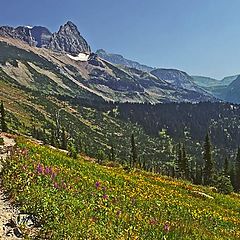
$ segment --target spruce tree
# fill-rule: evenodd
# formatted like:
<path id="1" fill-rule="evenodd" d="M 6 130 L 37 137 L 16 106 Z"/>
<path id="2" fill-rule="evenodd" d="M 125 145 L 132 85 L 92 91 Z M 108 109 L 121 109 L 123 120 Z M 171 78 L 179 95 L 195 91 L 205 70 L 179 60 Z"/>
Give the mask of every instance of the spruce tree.
<path id="1" fill-rule="evenodd" d="M 5 114 L 5 110 L 3 102 L 2 101 L 0 106 L 1 118 L 1 126 L 2 132 L 7 132 L 8 130 L 7 124 L 6 123 Z"/>
<path id="2" fill-rule="evenodd" d="M 137 152 L 135 142 L 134 134 L 132 134 L 131 137 L 131 164 L 129 164 L 133 166 L 131 167 L 135 167 L 137 162 Z"/>
<path id="3" fill-rule="evenodd" d="M 214 171 L 214 162 L 212 156 L 212 148 L 209 134 L 208 132 L 205 139 L 204 148 L 204 152 L 203 156 L 204 164 L 204 169 L 203 173 L 204 177 L 204 185 L 211 185 L 213 183 Z"/>
<path id="4" fill-rule="evenodd" d="M 61 141 L 62 139 L 61 148 L 67 150 L 67 138 L 65 128 L 63 128 L 62 130 L 62 134 Z"/>
<path id="5" fill-rule="evenodd" d="M 110 159 L 111 161 L 115 161 L 115 152 L 113 144 L 111 144 L 110 155 Z"/>
<path id="6" fill-rule="evenodd" d="M 194 182 L 194 184 L 202 185 L 203 183 L 203 173 L 202 166 L 199 164 L 197 164 L 196 167 L 196 176 Z"/>
<path id="7" fill-rule="evenodd" d="M 55 132 L 53 128 L 51 128 L 51 132 L 50 141 L 50 145 L 54 146 L 55 148 L 56 146 L 56 137 Z"/>
<path id="8" fill-rule="evenodd" d="M 239 193 L 240 189 L 240 147 L 238 147 L 237 155 L 235 161 L 235 185 L 236 191 L 238 191 Z"/>
<path id="9" fill-rule="evenodd" d="M 182 151 L 182 167 L 184 178 L 189 180 L 190 178 L 190 173 L 188 159 L 186 153 L 185 147 L 183 144 Z"/>
<path id="10" fill-rule="evenodd" d="M 176 166 L 177 164 L 176 168 L 177 167 L 176 171 L 177 173 L 177 177 L 182 177 L 183 175 L 183 156 L 182 147 L 181 143 L 178 144 L 177 157 L 177 162 Z"/>
<path id="11" fill-rule="evenodd" d="M 229 159 L 226 157 L 224 161 L 224 174 L 225 176 L 229 176 L 230 172 Z"/>

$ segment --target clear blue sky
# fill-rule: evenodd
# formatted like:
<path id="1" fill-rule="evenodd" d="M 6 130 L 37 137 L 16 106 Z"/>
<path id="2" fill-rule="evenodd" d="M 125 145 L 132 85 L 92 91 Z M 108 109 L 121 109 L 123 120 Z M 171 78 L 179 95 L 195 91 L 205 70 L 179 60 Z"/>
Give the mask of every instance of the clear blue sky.
<path id="1" fill-rule="evenodd" d="M 120 0 L 41 0 L 37 1 L 29 0 L 1 0 L 0 19 L 0 25 L 40 25 L 47 26 L 52 31 L 57 31 L 60 25 L 68 20 L 72 20 L 78 27 L 83 36 L 87 39 L 93 50 L 103 48 L 108 51 L 121 54 L 128 58 L 153 66 L 159 67 L 176 68 L 186 71 L 190 74 L 203 75 L 219 78 L 229 75 L 240 73 L 240 0 Z"/>

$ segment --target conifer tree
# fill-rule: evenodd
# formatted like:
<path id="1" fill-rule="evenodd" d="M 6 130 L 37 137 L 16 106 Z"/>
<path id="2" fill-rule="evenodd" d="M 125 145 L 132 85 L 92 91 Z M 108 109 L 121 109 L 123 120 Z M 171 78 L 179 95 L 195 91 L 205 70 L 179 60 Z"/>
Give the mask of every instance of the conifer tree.
<path id="1" fill-rule="evenodd" d="M 135 142 L 134 134 L 132 134 L 131 137 L 131 164 L 129 164 L 133 166 L 131 167 L 135 167 L 137 162 L 137 152 Z"/>
<path id="2" fill-rule="evenodd" d="M 197 164 L 196 167 L 196 175 L 194 183 L 200 185 L 204 184 L 203 183 L 203 173 L 202 166 L 199 164 Z"/>
<path id="3" fill-rule="evenodd" d="M 211 185 L 213 183 L 214 171 L 214 162 L 212 156 L 212 148 L 209 134 L 208 132 L 205 138 L 204 149 L 203 159 L 204 161 L 204 169 L 203 173 L 204 177 L 204 185 Z"/>
<path id="4" fill-rule="evenodd" d="M 182 177 L 183 175 L 183 156 L 182 147 L 181 143 L 178 144 L 177 157 L 177 167 L 176 165 L 177 169 L 176 168 L 177 175 L 178 177 Z"/>
<path id="5" fill-rule="evenodd" d="M 5 110 L 3 102 L 2 101 L 0 106 L 1 120 L 1 128 L 3 132 L 7 132 L 8 130 L 7 124 L 6 123 L 5 114 Z"/>
<path id="6" fill-rule="evenodd" d="M 240 189 L 240 147 L 238 147 L 237 155 L 235 161 L 235 185 L 236 191 L 238 191 L 239 193 Z"/>
<path id="7" fill-rule="evenodd" d="M 188 159 L 186 153 L 185 147 L 183 144 L 182 151 L 182 168 L 185 180 L 186 179 L 190 179 L 190 173 Z"/>
<path id="8" fill-rule="evenodd" d="M 51 133 L 50 140 L 50 144 L 55 147 L 56 147 L 56 138 L 55 133 L 53 128 L 51 128 Z"/>
<path id="9" fill-rule="evenodd" d="M 61 148 L 67 150 L 67 138 L 65 128 L 62 129 L 62 134 L 61 138 L 62 142 L 61 144 Z"/>
<path id="10" fill-rule="evenodd" d="M 229 159 L 226 157 L 224 161 L 224 174 L 225 176 L 229 176 L 230 172 Z"/>
<path id="11" fill-rule="evenodd" d="M 113 144 L 111 144 L 110 155 L 110 159 L 111 161 L 115 161 L 115 152 Z"/>

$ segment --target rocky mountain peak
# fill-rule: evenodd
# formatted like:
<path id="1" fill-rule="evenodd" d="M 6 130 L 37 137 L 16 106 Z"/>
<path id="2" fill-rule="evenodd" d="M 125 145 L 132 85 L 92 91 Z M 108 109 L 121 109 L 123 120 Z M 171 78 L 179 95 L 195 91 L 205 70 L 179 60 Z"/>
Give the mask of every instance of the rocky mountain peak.
<path id="1" fill-rule="evenodd" d="M 69 21 L 66 24 L 62 25 L 57 33 L 52 33 L 45 27 L 39 26 L 35 26 L 31 28 L 22 26 L 16 28 L 5 26 L 0 27 L 0 36 L 9 37 L 22 40 L 22 41 L 27 42 L 31 46 L 36 46 L 40 48 L 42 47 L 50 49 L 54 51 L 66 52 L 76 57 L 80 53 L 90 53 L 91 51 L 90 47 L 86 41 L 81 35 L 76 25 L 73 22 Z"/>
<path id="2" fill-rule="evenodd" d="M 0 36 L 9 37 L 16 39 L 19 39 L 23 41 L 28 43 L 31 46 L 35 46 L 36 44 L 36 42 L 34 38 L 32 36 L 30 27 L 20 26 L 16 28 L 11 27 L 7 26 L 1 26 L 0 29 Z"/>
<path id="3" fill-rule="evenodd" d="M 67 23 L 61 26 L 58 32 L 53 34 L 50 42 L 48 48 L 54 50 L 66 52 L 76 56 L 80 53 L 90 53 L 91 51 L 90 47 L 84 38 L 83 38 L 78 30 L 77 26 L 70 21 L 67 22 Z"/>

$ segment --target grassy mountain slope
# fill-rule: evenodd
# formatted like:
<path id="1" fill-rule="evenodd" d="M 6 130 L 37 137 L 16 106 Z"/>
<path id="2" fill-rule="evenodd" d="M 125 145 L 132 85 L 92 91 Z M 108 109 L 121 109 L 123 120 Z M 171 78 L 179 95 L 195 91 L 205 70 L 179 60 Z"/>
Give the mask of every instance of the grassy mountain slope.
<path id="1" fill-rule="evenodd" d="M 46 131 L 45 138 L 50 142 L 51 129 L 56 127 L 56 115 L 59 114 L 59 122 L 61 126 L 65 128 L 70 137 L 81 142 L 81 151 L 91 156 L 96 156 L 99 149 L 103 150 L 106 155 L 110 154 L 110 148 L 114 146 L 115 156 L 121 162 L 129 161 L 130 151 L 129 147 L 131 134 L 134 133 L 139 150 L 139 155 L 147 161 L 154 159 L 162 159 L 164 155 L 169 155 L 172 150 L 173 144 L 172 139 L 165 134 L 158 138 L 152 137 L 146 134 L 141 127 L 131 123 L 119 120 L 117 116 L 113 116 L 106 110 L 98 110 L 93 107 L 89 107 L 84 103 L 91 100 L 85 100 L 85 102 L 80 98 L 78 104 L 73 105 L 72 102 L 60 100 L 55 96 L 51 96 L 21 87 L 13 83 L 9 84 L 2 80 L 0 83 L 1 88 L 0 101 L 3 101 L 7 110 L 7 120 L 9 128 L 17 132 L 29 135 L 33 135 L 33 128 Z M 101 105 L 102 102 L 97 103 Z"/>
<path id="2" fill-rule="evenodd" d="M 80 96 L 84 98 L 101 98 L 108 101 L 127 102 L 149 102 L 153 103 L 175 101 L 173 102 L 191 101 L 195 102 L 207 100 L 215 100 L 212 96 L 202 92 L 192 91 L 185 89 L 172 86 L 152 75 L 141 71 L 137 75 L 111 64 L 99 58 L 95 54 L 90 55 L 88 61 L 76 61 L 70 58 L 67 54 L 54 52 L 41 48 L 31 47 L 19 40 L 8 38 L 0 37 L 0 66 L 1 74 L 7 76 L 11 81 L 33 90 L 38 90 L 44 93 L 51 94 L 57 94 L 75 96 Z"/>
<path id="3" fill-rule="evenodd" d="M 192 185 L 188 183 L 136 170 L 128 173 L 121 168 L 114 168 L 102 166 L 86 161 L 82 157 L 75 160 L 68 157 L 64 153 L 43 146 L 39 146 L 22 139 L 18 139 L 18 147 L 11 159 L 7 162 L 3 175 L 3 186 L 10 191 L 13 201 L 18 204 L 21 210 L 37 217 L 38 223 L 42 225 L 41 237 L 45 239 L 168 239 L 228 239 L 239 239 L 240 235 L 239 209 L 240 205 L 239 195 L 235 194 L 226 196 L 212 192 L 211 189 Z"/>

